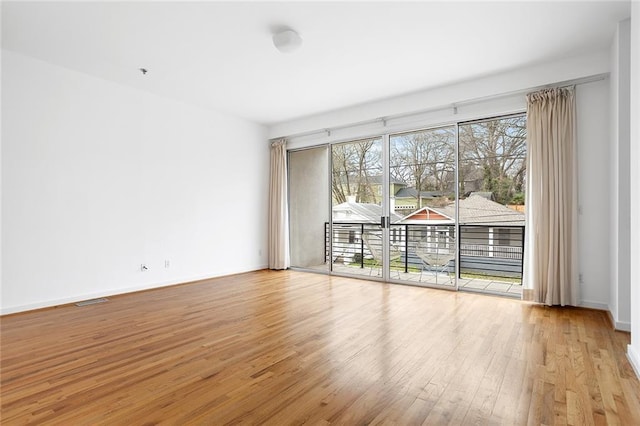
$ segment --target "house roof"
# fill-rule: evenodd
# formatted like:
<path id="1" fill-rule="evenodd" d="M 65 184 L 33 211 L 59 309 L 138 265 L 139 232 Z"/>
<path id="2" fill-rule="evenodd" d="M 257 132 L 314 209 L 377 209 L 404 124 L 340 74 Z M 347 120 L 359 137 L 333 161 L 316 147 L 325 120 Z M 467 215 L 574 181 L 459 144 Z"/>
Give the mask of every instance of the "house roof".
<path id="1" fill-rule="evenodd" d="M 522 213 L 490 200 L 481 195 L 473 194 L 467 198 L 459 200 L 459 220 L 461 225 L 470 224 L 479 224 L 491 226 L 524 226 L 525 222 L 525 215 Z M 428 210 L 450 218 L 451 222 L 455 216 L 455 203 L 453 202 L 443 207 L 425 207 L 405 217 L 402 223 L 424 222 L 424 219 L 420 219 L 424 214 L 424 210 Z"/>
<path id="2" fill-rule="evenodd" d="M 343 222 L 356 222 L 379 223 L 382 215 L 382 208 L 380 205 L 367 203 L 346 202 L 333 206 L 333 221 L 338 223 Z M 402 216 L 391 212 L 390 219 L 392 223 L 398 222 L 402 220 Z"/>
<path id="3" fill-rule="evenodd" d="M 416 198 L 418 192 L 415 187 L 409 187 L 407 188 L 402 188 L 395 193 L 395 198 Z M 420 191 L 420 198 L 434 198 L 439 197 L 443 195 L 440 191 Z"/>
<path id="4" fill-rule="evenodd" d="M 416 211 L 405 217 L 402 221 L 402 223 L 411 224 L 425 224 L 425 220 L 430 224 L 452 224 L 455 220 L 453 216 L 448 216 L 442 213 L 437 211 L 433 208 L 425 207 Z"/>
<path id="5" fill-rule="evenodd" d="M 477 191 L 476 192 L 472 192 L 468 195 L 471 196 L 476 195 L 484 198 L 491 201 L 495 201 L 494 200 L 493 192 L 487 191 L 488 192 Z"/>

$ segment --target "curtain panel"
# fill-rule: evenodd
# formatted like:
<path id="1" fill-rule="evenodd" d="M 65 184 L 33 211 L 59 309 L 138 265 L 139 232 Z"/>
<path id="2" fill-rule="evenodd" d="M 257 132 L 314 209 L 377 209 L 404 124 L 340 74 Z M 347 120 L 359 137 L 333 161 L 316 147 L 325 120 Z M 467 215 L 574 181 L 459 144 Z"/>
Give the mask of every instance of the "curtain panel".
<path id="1" fill-rule="evenodd" d="M 285 139 L 280 139 L 271 142 L 270 169 L 270 190 L 268 240 L 268 253 L 269 251 L 268 261 L 270 269 L 287 269 L 290 265 L 289 245 L 287 187 L 286 143 Z"/>
<path id="2" fill-rule="evenodd" d="M 574 87 L 541 90 L 527 95 L 527 141 L 528 145 L 526 210 L 527 228 L 526 249 L 528 259 L 524 285 L 532 289 L 533 301 L 549 305 L 578 305 L 577 212 L 577 164 L 575 118 L 575 91 Z"/>

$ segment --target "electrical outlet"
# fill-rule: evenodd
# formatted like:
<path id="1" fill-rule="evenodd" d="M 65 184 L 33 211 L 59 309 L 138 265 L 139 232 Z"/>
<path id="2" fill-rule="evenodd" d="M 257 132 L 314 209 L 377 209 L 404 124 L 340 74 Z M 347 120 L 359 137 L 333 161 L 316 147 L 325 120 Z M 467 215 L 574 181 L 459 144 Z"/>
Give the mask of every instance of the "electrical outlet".
<path id="1" fill-rule="evenodd" d="M 579 275 L 579 283 L 583 283 L 583 275 L 581 272 Z"/>
<path id="2" fill-rule="evenodd" d="M 165 260 L 164 265 L 165 268 L 170 268 L 170 262 L 169 260 Z"/>
<path id="3" fill-rule="evenodd" d="M 143 273 L 144 272 L 148 270 L 148 266 L 147 268 L 146 264 L 142 264 L 140 265 L 140 269 Z"/>

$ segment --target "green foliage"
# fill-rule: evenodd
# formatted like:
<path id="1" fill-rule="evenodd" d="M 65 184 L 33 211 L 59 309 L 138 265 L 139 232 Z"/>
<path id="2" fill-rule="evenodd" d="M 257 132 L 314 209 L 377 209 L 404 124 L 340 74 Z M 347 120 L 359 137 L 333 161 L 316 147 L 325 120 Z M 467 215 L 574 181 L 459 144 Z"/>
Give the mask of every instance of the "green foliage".
<path id="1" fill-rule="evenodd" d="M 510 204 L 518 193 L 522 193 L 526 175 L 526 117 L 522 116 L 512 117 L 462 125 L 459 129 L 460 147 L 459 177 L 461 193 L 480 191 L 492 192 L 494 201 L 503 204 Z"/>
<path id="2" fill-rule="evenodd" d="M 511 200 L 511 203 L 509 204 L 520 205 L 524 205 L 525 203 L 525 194 L 521 192 L 515 194 L 514 195 Z"/>

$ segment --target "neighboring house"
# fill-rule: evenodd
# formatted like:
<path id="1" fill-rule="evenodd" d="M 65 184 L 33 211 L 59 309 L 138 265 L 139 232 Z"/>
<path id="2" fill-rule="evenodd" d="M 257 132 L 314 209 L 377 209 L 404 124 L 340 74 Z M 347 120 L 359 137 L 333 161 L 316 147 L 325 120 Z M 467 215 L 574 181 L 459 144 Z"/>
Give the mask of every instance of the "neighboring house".
<path id="1" fill-rule="evenodd" d="M 379 233 L 381 218 L 383 214 L 381 205 L 366 203 L 355 203 L 355 197 L 350 196 L 347 202 L 333 206 L 332 212 L 333 226 L 333 236 L 332 240 L 334 261 L 339 258 L 348 263 L 353 262 L 355 254 L 362 253 L 363 247 L 363 242 L 361 237 L 363 233 Z M 393 212 L 390 217 L 392 223 L 401 221 L 402 217 Z M 325 223 L 326 235 L 328 235 L 328 223 Z M 368 252 L 366 257 L 370 257 L 370 253 Z"/>
<path id="2" fill-rule="evenodd" d="M 394 206 L 394 210 L 398 212 L 407 211 L 412 211 L 416 209 L 419 200 L 421 206 L 425 206 L 433 203 L 433 200 L 440 198 L 444 195 L 440 192 L 436 191 L 420 191 L 418 200 L 418 192 L 415 187 L 402 187 L 396 191 L 394 197 L 391 198 Z"/>
<path id="3" fill-rule="evenodd" d="M 382 208 L 379 204 L 363 203 L 355 203 L 355 197 L 348 197 L 348 201 L 334 206 L 332 210 L 333 223 L 347 222 L 368 223 L 379 224 L 382 216 Z M 391 217 L 392 222 L 401 221 L 402 217 L 394 213 L 393 213 Z"/>
<path id="4" fill-rule="evenodd" d="M 423 206 L 433 204 L 433 201 L 443 196 L 442 192 L 436 191 L 420 191 L 419 196 L 416 187 L 408 187 L 405 182 L 390 177 L 389 186 L 389 191 L 391 195 L 392 210 L 399 213 L 414 211 L 418 206 Z M 356 194 L 361 182 L 368 189 L 367 193 L 371 193 L 374 198 L 368 201 L 377 201 L 383 199 L 383 179 L 382 175 L 376 175 L 372 176 L 365 176 L 361 178 L 353 177 L 349 180 L 349 193 Z M 343 188 L 347 186 L 344 176 L 342 182 Z"/>
<path id="5" fill-rule="evenodd" d="M 525 214 L 490 200 L 490 193 L 472 193 L 468 198 L 459 200 L 459 220 L 461 227 L 461 244 L 509 247 L 516 247 L 521 248 L 523 228 L 525 223 Z M 428 236 L 437 228 L 442 230 L 455 225 L 455 203 L 452 202 L 443 207 L 424 207 L 404 217 L 394 212 L 390 215 L 391 227 L 391 242 L 404 241 L 405 228 L 398 225 L 423 225 L 414 227 L 408 227 L 411 242 Z M 351 196 L 349 201 L 334 206 L 332 215 L 334 224 L 334 241 L 353 243 L 360 242 L 356 229 L 362 224 L 370 224 L 374 227 L 378 226 L 382 212 L 381 206 L 376 204 L 362 203 L 356 203 Z M 336 234 L 336 229 L 348 229 L 352 229 L 349 235 L 342 232 Z"/>
<path id="6" fill-rule="evenodd" d="M 472 193 L 469 197 L 459 200 L 459 221 L 461 228 L 461 246 L 478 245 L 487 246 L 483 250 L 490 256 L 498 254 L 495 246 L 505 247 L 502 251 L 506 257 L 515 252 L 507 247 L 517 247 L 521 256 L 523 230 L 525 223 L 525 213 L 514 210 L 489 199 L 491 193 Z M 445 207 L 425 207 L 405 217 L 400 223 L 420 225 L 453 225 L 455 221 L 455 203 L 452 202 Z M 424 228 L 425 235 L 429 232 Z"/>
<path id="7" fill-rule="evenodd" d="M 525 214 L 490 200 L 490 193 L 472 193 L 469 197 L 459 200 L 460 244 L 460 255 L 462 264 L 466 269 L 479 271 L 483 268 L 473 266 L 473 259 L 484 258 L 480 263 L 484 265 L 496 263 L 501 265 L 498 269 L 505 272 L 519 272 L 522 262 Z M 451 202 L 444 207 L 424 207 L 404 217 L 394 213 L 390 216 L 390 241 L 402 250 L 407 249 L 411 258 L 410 263 L 418 262 L 413 253 L 417 244 L 422 241 L 448 248 L 455 236 L 455 203 Z M 357 253 L 364 253 L 365 258 L 370 256 L 362 242 L 361 234 L 380 234 L 379 226 L 382 209 L 378 204 L 356 203 L 351 196 L 349 201 L 333 207 L 333 260 L 340 259 L 347 263 L 360 261 Z"/>
<path id="8" fill-rule="evenodd" d="M 367 230 L 378 229 L 383 215 L 381 206 L 376 204 L 364 203 L 356 203 L 353 197 L 349 197 L 349 201 L 338 205 L 334 206 L 332 210 L 332 215 L 334 231 L 334 242 L 345 243 L 359 243 L 362 230 Z M 392 213 L 390 219 L 393 224 L 401 221 L 402 217 L 396 213 Z"/>
<path id="9" fill-rule="evenodd" d="M 383 194 L 382 190 L 383 186 L 383 179 L 382 175 L 366 176 L 350 176 L 348 179 L 343 175 L 338 178 L 340 180 L 339 184 L 347 197 L 352 196 L 347 194 L 351 194 L 355 197 L 359 190 L 363 190 L 361 197 L 374 204 L 383 199 Z M 391 178 L 389 182 L 390 189 L 390 193 L 394 194 L 407 186 L 404 182 Z M 336 202 L 335 196 L 333 201 Z"/>
<path id="10" fill-rule="evenodd" d="M 525 217 L 524 213 L 510 208 L 489 199 L 490 193 L 472 193 L 469 197 L 459 200 L 459 219 L 460 225 L 483 225 L 489 227 L 512 226 L 524 226 L 525 222 Z M 451 202 L 443 207 L 425 207 L 406 216 L 402 221 L 404 223 L 425 223 L 425 221 L 437 221 L 454 223 L 455 214 L 455 202 Z"/>

